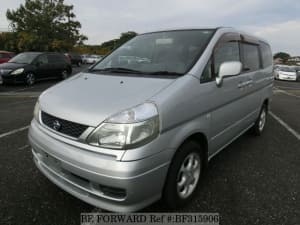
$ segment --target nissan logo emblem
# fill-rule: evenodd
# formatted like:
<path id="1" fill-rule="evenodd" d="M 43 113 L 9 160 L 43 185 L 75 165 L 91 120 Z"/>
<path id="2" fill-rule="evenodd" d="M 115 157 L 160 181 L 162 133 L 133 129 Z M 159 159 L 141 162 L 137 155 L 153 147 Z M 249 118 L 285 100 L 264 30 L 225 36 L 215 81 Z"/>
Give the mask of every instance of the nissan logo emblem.
<path id="1" fill-rule="evenodd" d="M 52 128 L 57 131 L 59 131 L 61 129 L 61 125 L 59 121 L 58 120 L 54 120 L 52 124 Z"/>

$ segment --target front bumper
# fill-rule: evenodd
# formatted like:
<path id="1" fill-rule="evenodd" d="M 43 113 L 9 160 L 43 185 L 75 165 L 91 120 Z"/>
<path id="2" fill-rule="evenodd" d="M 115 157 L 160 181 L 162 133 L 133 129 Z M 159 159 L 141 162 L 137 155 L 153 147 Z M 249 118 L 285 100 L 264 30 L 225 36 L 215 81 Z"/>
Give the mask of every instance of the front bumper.
<path id="1" fill-rule="evenodd" d="M 297 80 L 297 76 L 295 75 L 296 76 L 290 75 L 285 75 L 279 74 L 278 77 L 278 79 L 283 80 L 287 80 L 288 82 L 288 80 L 292 81 L 296 81 Z"/>
<path id="2" fill-rule="evenodd" d="M 121 212 L 127 212 L 136 211 L 152 203 L 160 198 L 169 166 L 169 158 L 173 153 L 167 150 L 140 160 L 130 161 L 118 161 L 116 157 L 102 154 L 73 146 L 54 138 L 46 133 L 50 131 L 45 130 L 33 119 L 29 133 L 29 139 L 31 144 L 35 162 L 40 171 L 54 183 L 69 193 L 86 202 L 93 205 L 107 210 Z"/>
<path id="3" fill-rule="evenodd" d="M 8 74 L 9 75 L 2 75 L 2 78 L 3 82 L 8 83 L 15 83 L 24 82 L 25 78 L 25 75 L 23 74 L 16 75 L 12 75 Z"/>

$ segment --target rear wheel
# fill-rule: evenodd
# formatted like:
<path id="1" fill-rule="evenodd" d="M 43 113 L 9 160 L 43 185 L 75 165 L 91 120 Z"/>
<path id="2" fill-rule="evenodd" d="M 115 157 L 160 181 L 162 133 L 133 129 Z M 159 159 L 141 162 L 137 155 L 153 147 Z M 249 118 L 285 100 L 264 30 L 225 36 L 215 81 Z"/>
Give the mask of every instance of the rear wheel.
<path id="1" fill-rule="evenodd" d="M 25 83 L 30 86 L 34 84 L 36 80 L 35 77 L 35 75 L 34 74 L 30 72 L 30 73 L 27 74 L 25 78 Z"/>
<path id="2" fill-rule="evenodd" d="M 261 109 L 260 112 L 259 116 L 256 121 L 252 129 L 253 129 L 253 131 L 254 135 L 259 136 L 263 133 L 267 120 L 267 106 L 268 105 L 264 104 Z"/>
<path id="3" fill-rule="evenodd" d="M 202 170 L 202 166 L 201 147 L 199 143 L 192 141 L 190 141 L 185 143 L 180 147 L 175 155 L 173 160 L 170 166 L 164 189 L 163 196 L 164 200 L 169 207 L 173 208 L 177 208 L 182 206 L 189 202 L 196 192 L 199 185 L 199 181 Z"/>

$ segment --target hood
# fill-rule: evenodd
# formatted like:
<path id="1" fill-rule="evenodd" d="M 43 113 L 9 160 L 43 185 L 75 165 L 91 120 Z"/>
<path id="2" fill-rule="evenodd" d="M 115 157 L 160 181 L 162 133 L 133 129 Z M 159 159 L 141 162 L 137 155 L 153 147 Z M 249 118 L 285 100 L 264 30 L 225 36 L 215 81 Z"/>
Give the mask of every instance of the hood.
<path id="1" fill-rule="evenodd" d="M 8 70 L 12 70 L 20 68 L 22 68 L 28 65 L 28 64 L 11 63 L 10 63 L 8 63 L 10 62 L 4 63 L 0 65 L 0 71 L 1 69 Z"/>
<path id="2" fill-rule="evenodd" d="M 67 120 L 86 125 L 95 127 L 109 117 L 119 112 L 137 105 L 149 99 L 154 95 L 173 82 L 176 79 L 168 79 L 141 77 L 116 76 L 110 75 L 104 75 L 85 73 L 80 73 L 69 79 L 54 86 L 47 90 L 39 98 L 41 109 L 49 114 Z"/>

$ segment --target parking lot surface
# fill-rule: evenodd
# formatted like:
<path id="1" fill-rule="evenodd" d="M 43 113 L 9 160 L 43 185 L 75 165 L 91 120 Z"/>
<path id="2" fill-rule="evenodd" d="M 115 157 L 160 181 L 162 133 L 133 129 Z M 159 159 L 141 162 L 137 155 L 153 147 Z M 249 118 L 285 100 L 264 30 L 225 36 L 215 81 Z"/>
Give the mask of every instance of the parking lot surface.
<path id="1" fill-rule="evenodd" d="M 275 81 L 273 99 L 266 129 L 261 137 L 255 137 L 248 133 L 239 138 L 211 160 L 209 165 L 202 177 L 200 189 L 193 201 L 184 208 L 177 211 L 184 212 L 215 212 L 220 214 L 220 224 L 281 224 L 296 225 L 300 224 L 300 86 L 300 82 Z M 14 224 L 69 224 L 80 224 L 80 212 L 101 212 L 101 210 L 83 202 L 63 191 L 53 184 L 38 171 L 33 162 L 30 148 L 27 139 L 28 126 L 32 118 L 33 107 L 37 98 L 42 91 L 58 82 L 58 80 L 39 82 L 30 88 L 24 85 L 0 86 L 0 220 L 0 224 L 7 225 Z M 143 212 L 169 212 L 168 208 L 160 201 L 141 211 Z M 73 69 L 75 74 L 86 67 L 82 67 Z"/>

